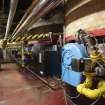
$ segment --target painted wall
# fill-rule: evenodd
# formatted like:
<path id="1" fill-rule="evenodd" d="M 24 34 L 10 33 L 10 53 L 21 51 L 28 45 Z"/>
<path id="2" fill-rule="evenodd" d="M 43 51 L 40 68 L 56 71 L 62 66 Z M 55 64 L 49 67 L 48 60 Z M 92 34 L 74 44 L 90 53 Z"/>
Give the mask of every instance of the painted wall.
<path id="1" fill-rule="evenodd" d="M 85 29 L 86 31 L 90 31 L 98 29 L 105 28 L 105 0 L 68 0 L 67 4 L 65 6 L 65 24 L 66 28 L 65 33 L 66 33 L 66 37 L 72 35 L 74 35 L 78 29 Z"/>

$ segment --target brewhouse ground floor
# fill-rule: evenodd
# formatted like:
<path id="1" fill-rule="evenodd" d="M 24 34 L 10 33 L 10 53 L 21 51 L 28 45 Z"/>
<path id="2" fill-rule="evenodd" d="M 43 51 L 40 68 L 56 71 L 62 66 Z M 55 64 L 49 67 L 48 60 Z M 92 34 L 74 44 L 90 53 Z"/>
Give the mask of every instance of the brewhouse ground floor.
<path id="1" fill-rule="evenodd" d="M 22 68 L 20 67 L 15 63 L 9 63 L 5 64 L 2 64 L 1 67 L 2 68 L 0 72 L 0 105 L 72 105 L 72 102 L 66 98 L 66 100 L 65 101 L 64 92 L 62 88 L 61 88 L 54 90 L 53 90 L 50 88 L 37 78 L 31 74 L 27 72 L 22 71 Z M 66 102 L 67 100 L 67 104 Z"/>

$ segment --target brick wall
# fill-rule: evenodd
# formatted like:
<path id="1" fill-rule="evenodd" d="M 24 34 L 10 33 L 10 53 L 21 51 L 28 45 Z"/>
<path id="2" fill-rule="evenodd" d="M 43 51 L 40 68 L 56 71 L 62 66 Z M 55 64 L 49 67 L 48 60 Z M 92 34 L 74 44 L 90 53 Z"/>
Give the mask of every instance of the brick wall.
<path id="1" fill-rule="evenodd" d="M 105 0 L 68 0 L 67 4 L 65 6 L 66 10 L 65 14 L 65 18 L 66 32 L 66 36 L 70 35 L 74 35 L 77 30 L 81 28 L 81 29 L 85 29 L 86 31 L 90 31 L 101 28 L 105 28 Z"/>

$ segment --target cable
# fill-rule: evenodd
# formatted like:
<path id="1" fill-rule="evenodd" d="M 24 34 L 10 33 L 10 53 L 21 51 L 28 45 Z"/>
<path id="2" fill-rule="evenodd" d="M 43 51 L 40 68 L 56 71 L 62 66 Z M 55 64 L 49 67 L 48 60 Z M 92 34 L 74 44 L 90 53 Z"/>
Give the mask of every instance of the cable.
<path id="1" fill-rule="evenodd" d="M 96 43 L 97 48 L 98 46 L 98 40 L 93 36 L 94 39 Z M 90 33 L 90 35 L 91 35 L 91 34 Z"/>
<path id="2" fill-rule="evenodd" d="M 92 103 L 89 105 L 95 105 L 100 99 L 100 97 L 98 98 Z"/>
<path id="3" fill-rule="evenodd" d="M 66 105 L 68 105 L 67 97 L 66 96 L 66 92 L 64 88 L 63 86 L 63 89 L 64 97 Z"/>
<path id="4" fill-rule="evenodd" d="M 78 96 L 71 97 L 70 94 L 68 97 L 72 98 L 70 99 L 75 99 L 79 98 L 81 94 L 76 95 Z"/>

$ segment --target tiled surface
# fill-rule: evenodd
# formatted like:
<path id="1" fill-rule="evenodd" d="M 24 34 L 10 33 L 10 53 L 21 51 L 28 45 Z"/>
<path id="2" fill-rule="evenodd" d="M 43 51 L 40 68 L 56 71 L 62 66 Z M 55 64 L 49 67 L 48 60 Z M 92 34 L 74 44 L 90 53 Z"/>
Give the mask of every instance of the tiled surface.
<path id="1" fill-rule="evenodd" d="M 29 74 L 19 72 L 19 68 L 20 69 L 16 64 L 12 64 L 12 63 L 10 64 L 4 64 L 3 63 L 2 68 L 4 70 L 0 71 L 0 105 L 66 105 L 64 98 L 63 90 L 61 89 L 54 91 L 53 91 L 44 84 L 41 81 Z M 72 105 L 69 101 L 68 104 L 68 105 Z"/>

